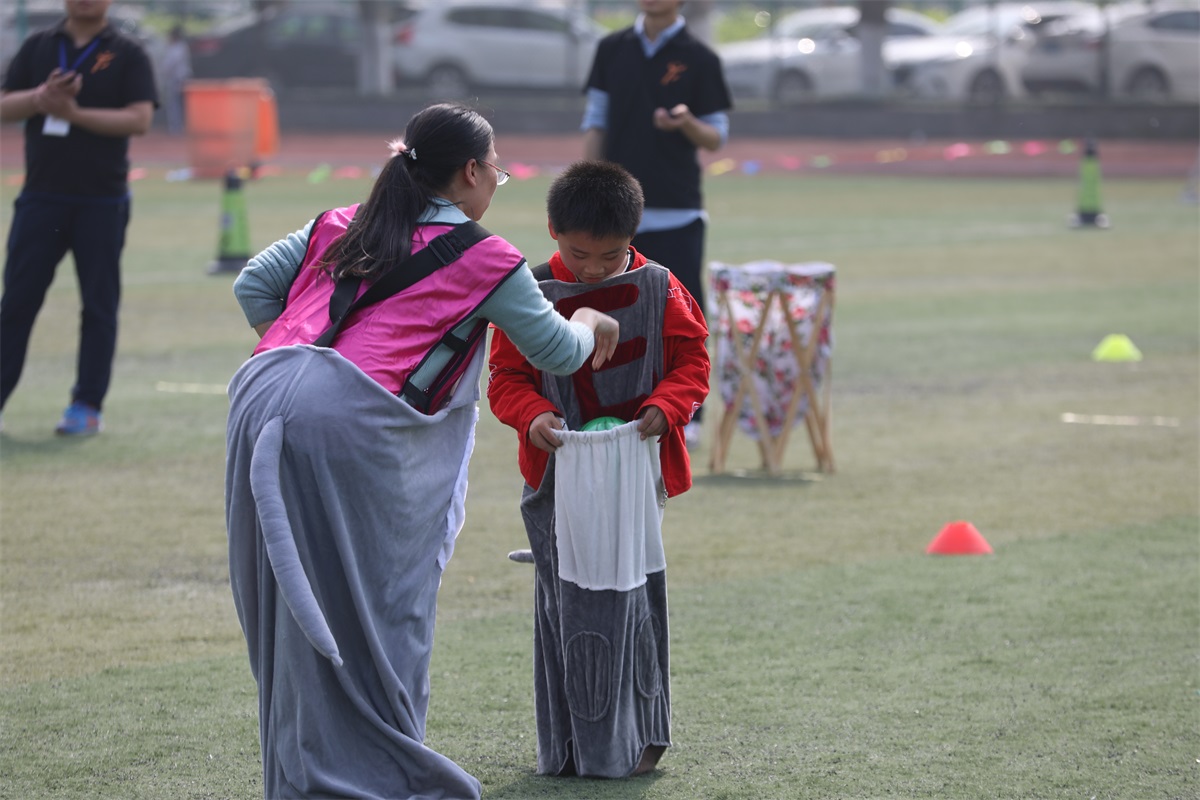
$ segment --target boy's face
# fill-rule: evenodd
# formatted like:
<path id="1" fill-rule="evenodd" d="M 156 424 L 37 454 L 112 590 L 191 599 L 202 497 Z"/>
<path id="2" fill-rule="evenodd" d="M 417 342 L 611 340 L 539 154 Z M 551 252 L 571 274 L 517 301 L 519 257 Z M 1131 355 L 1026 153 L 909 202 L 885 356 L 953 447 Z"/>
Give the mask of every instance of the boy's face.
<path id="1" fill-rule="evenodd" d="M 627 265 L 629 247 L 632 239 L 619 235 L 598 238 L 587 233 L 578 231 L 566 233 L 556 232 L 552 225 L 548 227 L 552 238 L 556 240 L 561 258 L 565 266 L 583 283 L 597 283 L 624 271 Z"/>

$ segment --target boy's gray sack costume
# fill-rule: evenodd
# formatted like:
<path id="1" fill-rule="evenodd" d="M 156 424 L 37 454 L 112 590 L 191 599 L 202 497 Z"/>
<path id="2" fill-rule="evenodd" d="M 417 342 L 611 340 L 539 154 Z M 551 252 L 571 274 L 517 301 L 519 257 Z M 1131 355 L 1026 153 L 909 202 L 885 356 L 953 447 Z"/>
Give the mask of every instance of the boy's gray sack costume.
<path id="1" fill-rule="evenodd" d="M 638 764 L 646 746 L 670 746 L 670 691 L 665 563 L 658 563 L 639 586 L 627 591 L 586 589 L 561 576 L 555 512 L 556 457 L 552 455 L 539 489 L 524 486 L 521 509 L 535 562 L 534 672 L 539 774 L 627 777 Z M 562 411 L 569 431 L 580 431 L 584 422 L 575 386 L 588 373 L 601 407 L 640 404 L 664 375 L 663 324 L 669 277 L 666 268 L 652 263 L 594 284 L 540 280 L 540 288 L 562 313 L 561 301 L 592 307 L 619 319 L 622 338 L 613 362 L 618 362 L 623 348 L 644 349 L 644 355 L 617 366 L 561 377 L 542 372 L 542 393 Z M 638 301 L 616 308 L 606 294 L 633 292 Z M 661 532 L 657 543 L 646 541 L 646 550 L 661 552 Z M 623 531 L 621 535 L 649 535 L 644 531 Z"/>

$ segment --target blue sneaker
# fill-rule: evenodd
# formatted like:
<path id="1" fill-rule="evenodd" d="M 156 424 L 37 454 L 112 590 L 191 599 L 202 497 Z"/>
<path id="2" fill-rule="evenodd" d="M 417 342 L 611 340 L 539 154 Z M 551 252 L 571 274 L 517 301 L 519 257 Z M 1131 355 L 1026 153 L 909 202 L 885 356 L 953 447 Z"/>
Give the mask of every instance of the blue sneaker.
<path id="1" fill-rule="evenodd" d="M 71 403 L 65 410 L 62 418 L 55 430 L 57 434 L 65 436 L 88 436 L 97 434 L 102 430 L 101 415 L 98 410 L 86 404 L 77 401 Z"/>

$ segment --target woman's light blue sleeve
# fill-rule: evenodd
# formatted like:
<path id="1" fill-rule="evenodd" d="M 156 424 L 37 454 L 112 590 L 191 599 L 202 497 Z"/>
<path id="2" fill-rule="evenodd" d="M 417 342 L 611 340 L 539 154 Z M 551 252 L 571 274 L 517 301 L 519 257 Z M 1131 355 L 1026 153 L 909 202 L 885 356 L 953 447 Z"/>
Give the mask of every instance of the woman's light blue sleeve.
<path id="1" fill-rule="evenodd" d="M 314 221 L 305 225 L 302 229 L 274 243 L 250 259 L 234 281 L 233 292 L 251 327 L 275 320 L 282 313 L 288 293 L 303 261 Z"/>
<path id="2" fill-rule="evenodd" d="M 559 375 L 571 374 L 579 369 L 594 350 L 595 342 L 591 328 L 581 323 L 568 321 L 555 310 L 553 305 L 542 293 L 528 266 L 524 264 L 503 282 L 479 310 L 479 315 L 493 323 L 505 333 L 522 354 L 537 369 Z"/>

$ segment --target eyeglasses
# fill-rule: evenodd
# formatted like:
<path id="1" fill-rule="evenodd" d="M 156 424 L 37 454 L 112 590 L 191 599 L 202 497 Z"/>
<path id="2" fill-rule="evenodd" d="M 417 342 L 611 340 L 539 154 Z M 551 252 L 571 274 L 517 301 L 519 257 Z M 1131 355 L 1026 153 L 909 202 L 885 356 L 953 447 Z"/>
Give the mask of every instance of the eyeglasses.
<path id="1" fill-rule="evenodd" d="M 497 186 L 504 185 L 509 179 L 512 174 L 491 163 L 480 159 L 479 162 L 495 170 L 497 174 Z"/>

